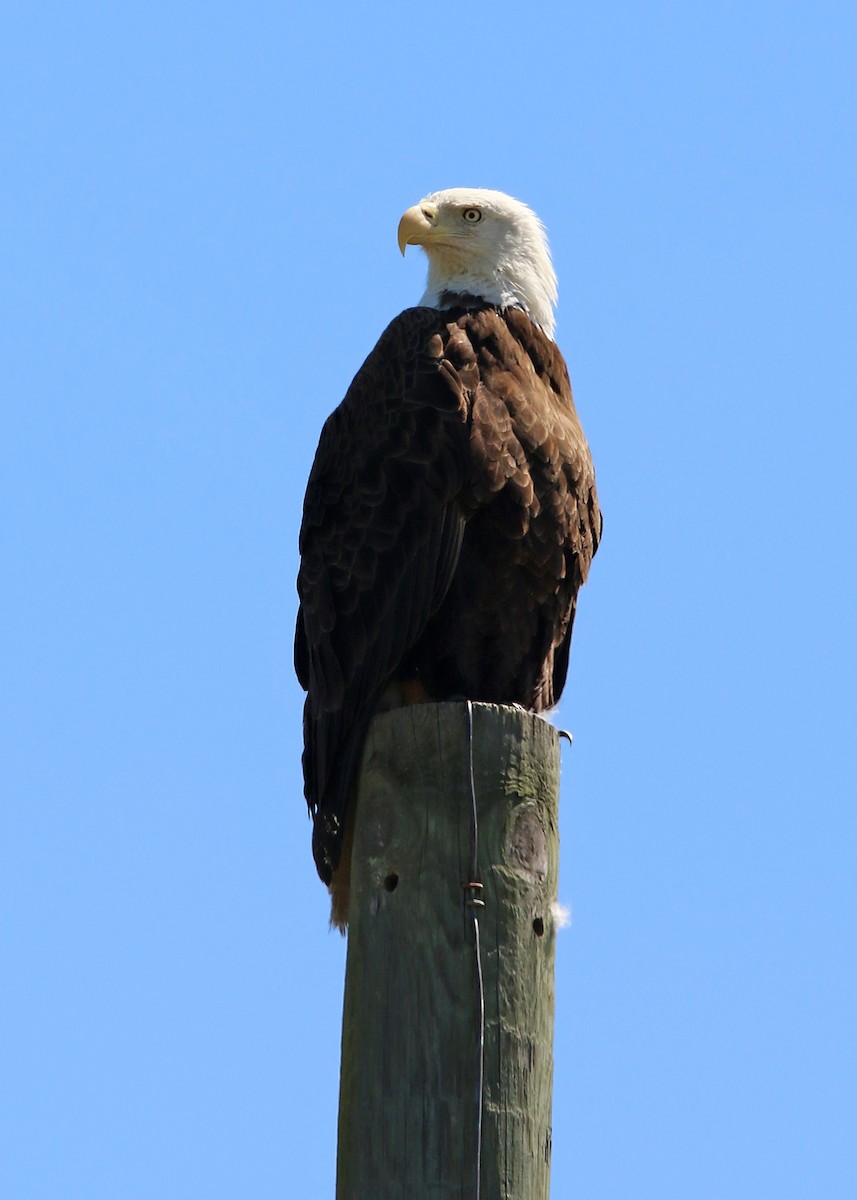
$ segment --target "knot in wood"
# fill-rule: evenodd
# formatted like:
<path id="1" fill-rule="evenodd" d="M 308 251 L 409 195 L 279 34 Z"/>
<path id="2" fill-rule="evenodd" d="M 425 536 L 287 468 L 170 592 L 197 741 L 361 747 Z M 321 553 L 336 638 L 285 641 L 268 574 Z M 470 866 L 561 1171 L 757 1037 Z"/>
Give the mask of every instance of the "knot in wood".
<path id="1" fill-rule="evenodd" d="M 545 878 L 548 871 L 547 837 L 540 815 L 533 808 L 525 808 L 517 813 L 509 838 L 509 854 L 516 864 L 532 875 Z"/>

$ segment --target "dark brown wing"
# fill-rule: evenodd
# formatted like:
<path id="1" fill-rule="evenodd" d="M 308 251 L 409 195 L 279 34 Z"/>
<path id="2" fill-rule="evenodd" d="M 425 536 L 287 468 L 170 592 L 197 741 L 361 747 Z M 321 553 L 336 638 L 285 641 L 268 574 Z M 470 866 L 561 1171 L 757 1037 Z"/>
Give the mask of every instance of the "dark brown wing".
<path id="1" fill-rule="evenodd" d="M 539 712 L 558 703 L 566 681 L 577 594 L 586 579 L 600 540 L 603 521 L 596 490 L 595 473 L 590 451 L 575 408 L 567 367 L 559 348 L 518 309 L 505 314 L 508 332 L 530 360 L 537 381 L 527 390 L 533 401 L 524 408 L 511 402 L 510 409 L 515 415 L 515 432 L 527 459 L 535 497 L 530 522 L 530 541 L 539 565 L 539 579 L 545 593 L 554 586 L 558 600 L 554 624 L 546 628 L 540 649 L 537 641 L 533 648 L 543 655 L 542 677 L 537 682 L 531 706 Z M 501 394 L 509 388 L 497 379 Z M 489 385 L 497 376 L 485 373 Z"/>
<path id="2" fill-rule="evenodd" d="M 575 410 L 566 367 L 558 347 L 521 310 L 500 311 L 487 307 L 458 315 L 449 322 L 445 356 L 470 386 L 470 483 L 466 496 L 468 520 L 457 570 L 446 598 L 409 655 L 408 665 L 432 696 L 459 695 L 495 703 L 518 704 L 540 712 L 556 703 L 564 687 L 577 592 L 584 582 L 602 529 L 591 456 Z"/>
<path id="3" fill-rule="evenodd" d="M 313 849 L 320 875 L 327 883 L 338 863 L 346 805 L 372 709 L 399 662 L 418 637 L 444 597 L 458 561 L 464 526 L 459 502 L 467 471 L 467 407 L 461 380 L 443 356 L 444 317 L 434 309 L 408 309 L 392 322 L 355 378 L 342 403 L 325 424 L 307 488 L 300 540 L 299 607 L 294 655 L 298 677 L 308 693 L 304 713 L 304 772 L 306 797 L 315 822 Z"/>

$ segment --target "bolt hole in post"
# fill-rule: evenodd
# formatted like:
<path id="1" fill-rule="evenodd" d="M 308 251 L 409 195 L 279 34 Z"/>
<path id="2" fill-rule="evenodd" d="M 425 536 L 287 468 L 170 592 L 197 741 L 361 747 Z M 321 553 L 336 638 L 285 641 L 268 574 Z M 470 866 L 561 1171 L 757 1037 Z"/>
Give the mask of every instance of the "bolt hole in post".
<path id="1" fill-rule="evenodd" d="M 393 892 L 396 888 L 400 879 L 397 874 L 391 873 L 384 878 L 384 887 L 387 892 Z"/>
<path id="2" fill-rule="evenodd" d="M 533 929 L 536 936 L 541 937 L 544 935 L 544 920 L 540 917 L 536 917 L 533 921 Z"/>

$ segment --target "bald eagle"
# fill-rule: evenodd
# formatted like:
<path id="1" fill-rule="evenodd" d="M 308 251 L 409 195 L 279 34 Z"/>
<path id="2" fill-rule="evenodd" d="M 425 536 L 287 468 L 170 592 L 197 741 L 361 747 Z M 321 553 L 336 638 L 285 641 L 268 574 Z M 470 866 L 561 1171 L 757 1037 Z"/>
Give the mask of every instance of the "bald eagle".
<path id="1" fill-rule="evenodd" d="M 380 706 L 458 697 L 546 711 L 559 700 L 566 678 L 576 599 L 598 544 L 602 526 L 590 453 L 574 407 L 567 369 L 553 338 L 556 279 L 543 226 L 528 206 L 498 191 L 455 188 L 431 194 L 405 212 L 398 227 L 398 246 L 420 245 L 428 257 L 428 282 L 422 301 L 394 319 L 356 375 L 341 404 L 325 423 L 306 491 L 301 532 L 295 659 L 297 675 L 305 691 L 303 762 L 306 798 L 314 821 L 313 850 L 318 873 L 332 893 L 332 923 L 343 928 L 347 920 L 350 824 L 353 817 L 355 779 L 369 722 Z"/>

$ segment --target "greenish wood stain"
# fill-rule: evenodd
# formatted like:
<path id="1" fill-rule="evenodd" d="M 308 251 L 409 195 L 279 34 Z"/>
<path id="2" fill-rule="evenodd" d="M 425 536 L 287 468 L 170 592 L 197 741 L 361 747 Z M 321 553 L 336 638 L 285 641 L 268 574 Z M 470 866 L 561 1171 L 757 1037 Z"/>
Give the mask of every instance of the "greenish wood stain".
<path id="1" fill-rule="evenodd" d="M 447 703 L 403 708 L 378 716 L 371 727 L 363 759 L 355 832 L 343 1026 L 337 1200 L 475 1200 L 479 1008 L 472 915 L 463 886 L 470 872 L 471 828 L 466 704 Z M 485 905 L 479 915 L 486 1016 L 483 1107 L 481 1200 L 548 1200 L 550 1172 L 555 930 L 552 912 L 557 890 L 559 742 L 557 730 L 542 719 L 517 709 L 474 703 L 473 753 L 479 828 L 479 867 Z"/>

